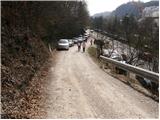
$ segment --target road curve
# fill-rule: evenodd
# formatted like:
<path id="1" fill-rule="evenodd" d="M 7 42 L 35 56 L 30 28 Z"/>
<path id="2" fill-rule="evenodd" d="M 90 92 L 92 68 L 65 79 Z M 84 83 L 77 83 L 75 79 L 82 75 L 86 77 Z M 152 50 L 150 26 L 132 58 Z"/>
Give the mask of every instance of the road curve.
<path id="1" fill-rule="evenodd" d="M 153 100 L 134 90 L 125 84 L 114 78 L 109 75 L 100 69 L 92 60 L 87 53 L 77 52 L 77 46 L 75 46 L 66 51 L 58 51 L 56 60 L 56 64 L 51 68 L 51 73 L 47 92 L 48 96 L 47 101 L 47 108 L 46 110 L 47 114 L 47 118 L 104 118 L 108 119 L 115 118 L 122 118 L 120 119 L 127 118 L 158 118 L 158 109 L 159 103 Z"/>

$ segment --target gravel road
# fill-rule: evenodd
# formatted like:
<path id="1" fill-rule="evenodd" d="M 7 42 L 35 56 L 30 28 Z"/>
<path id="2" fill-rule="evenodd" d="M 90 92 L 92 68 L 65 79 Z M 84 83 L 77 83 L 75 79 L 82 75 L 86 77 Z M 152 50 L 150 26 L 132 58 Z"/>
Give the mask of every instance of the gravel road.
<path id="1" fill-rule="evenodd" d="M 104 118 L 108 119 L 113 118 L 122 118 L 120 119 L 127 118 L 158 118 L 159 108 L 159 103 L 153 100 L 134 90 L 125 84 L 115 78 L 112 77 L 100 69 L 100 67 L 96 64 L 95 64 L 87 53 L 77 52 L 77 45 L 69 49 L 69 51 L 58 51 L 56 60 L 56 64 L 51 68 L 51 71 L 47 94 L 48 94 L 47 103 L 47 108 L 46 110 L 47 114 L 47 118 Z"/>

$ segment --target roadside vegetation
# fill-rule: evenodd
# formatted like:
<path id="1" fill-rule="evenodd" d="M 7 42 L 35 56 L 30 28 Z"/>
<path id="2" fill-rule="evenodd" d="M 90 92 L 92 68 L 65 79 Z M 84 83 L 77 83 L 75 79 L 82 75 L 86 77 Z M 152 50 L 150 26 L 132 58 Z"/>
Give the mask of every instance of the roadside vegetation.
<path id="1" fill-rule="evenodd" d="M 92 46 L 88 48 L 88 51 L 89 55 L 95 59 L 97 58 L 96 52 L 96 48 Z"/>
<path id="2" fill-rule="evenodd" d="M 94 46 L 90 46 L 87 50 L 88 53 L 92 59 L 98 66 L 102 67 L 102 64 L 97 54 L 97 48 Z"/>
<path id="3" fill-rule="evenodd" d="M 92 28 L 98 32 L 99 32 L 106 35 L 106 36 L 110 37 L 115 40 L 117 40 L 128 45 L 128 52 L 127 50 L 126 56 L 128 56 L 128 58 L 126 62 L 129 64 L 138 66 L 139 65 L 139 61 L 143 60 L 146 61 L 147 68 L 152 71 L 157 72 L 159 72 L 158 66 L 159 62 L 159 27 L 157 21 L 156 22 L 157 19 L 153 17 L 139 18 L 131 14 L 127 14 L 121 18 L 114 16 L 109 18 L 105 18 L 101 17 L 92 18 Z M 125 47 L 121 48 L 122 51 L 124 52 Z"/>

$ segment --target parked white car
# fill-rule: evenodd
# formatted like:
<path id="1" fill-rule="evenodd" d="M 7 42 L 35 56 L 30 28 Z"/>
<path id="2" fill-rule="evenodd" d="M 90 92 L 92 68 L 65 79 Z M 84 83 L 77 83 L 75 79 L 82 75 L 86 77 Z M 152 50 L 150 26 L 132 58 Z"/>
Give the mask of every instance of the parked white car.
<path id="1" fill-rule="evenodd" d="M 60 39 L 58 42 L 57 49 L 64 49 L 69 50 L 69 41 L 66 39 Z"/>
<path id="2" fill-rule="evenodd" d="M 123 59 L 121 55 L 117 53 L 113 52 L 110 57 L 110 58 L 120 61 L 124 60 Z"/>
<path id="3" fill-rule="evenodd" d="M 78 42 L 83 42 L 84 38 L 83 40 L 83 37 L 79 37 L 77 38 Z"/>
<path id="4" fill-rule="evenodd" d="M 110 49 L 103 49 L 102 51 L 104 56 L 109 57 L 113 54 L 111 53 L 117 53 L 117 51 Z"/>
<path id="5" fill-rule="evenodd" d="M 116 50 L 108 49 L 103 49 L 103 56 L 105 56 L 113 59 L 119 61 L 123 63 L 126 63 L 126 61 L 124 61 L 122 55 L 119 54 Z"/>
<path id="6" fill-rule="evenodd" d="M 69 47 L 75 46 L 74 45 L 74 43 L 72 39 L 68 39 L 69 41 Z"/>

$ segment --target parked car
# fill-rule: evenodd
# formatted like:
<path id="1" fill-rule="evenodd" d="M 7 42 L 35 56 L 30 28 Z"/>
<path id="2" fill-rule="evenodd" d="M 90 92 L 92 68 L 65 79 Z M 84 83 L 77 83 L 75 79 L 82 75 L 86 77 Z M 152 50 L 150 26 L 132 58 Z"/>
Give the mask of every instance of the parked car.
<path id="1" fill-rule="evenodd" d="M 78 42 L 83 42 L 84 38 L 83 40 L 83 37 L 79 37 L 77 38 Z"/>
<path id="2" fill-rule="evenodd" d="M 78 41 L 76 36 L 75 38 L 74 36 L 73 40 L 74 44 L 77 44 Z"/>
<path id="3" fill-rule="evenodd" d="M 90 30 L 90 32 L 94 32 L 94 30 Z"/>
<path id="4" fill-rule="evenodd" d="M 121 55 L 117 53 L 113 52 L 110 57 L 110 58 L 114 59 L 118 61 L 122 61 L 123 60 Z"/>
<path id="5" fill-rule="evenodd" d="M 108 57 L 110 57 L 113 52 L 117 52 L 115 50 L 109 49 L 103 49 L 102 51 L 102 55 Z"/>
<path id="6" fill-rule="evenodd" d="M 74 43 L 72 39 L 68 39 L 69 41 L 69 47 L 75 46 L 74 45 Z"/>
<path id="7" fill-rule="evenodd" d="M 64 49 L 69 50 L 69 41 L 66 39 L 60 39 L 58 42 L 57 49 Z"/>
<path id="8" fill-rule="evenodd" d="M 102 51 L 102 55 L 113 59 L 119 61 L 123 63 L 127 63 L 126 62 L 123 58 L 122 55 L 119 54 L 116 50 L 108 49 L 103 49 Z"/>

